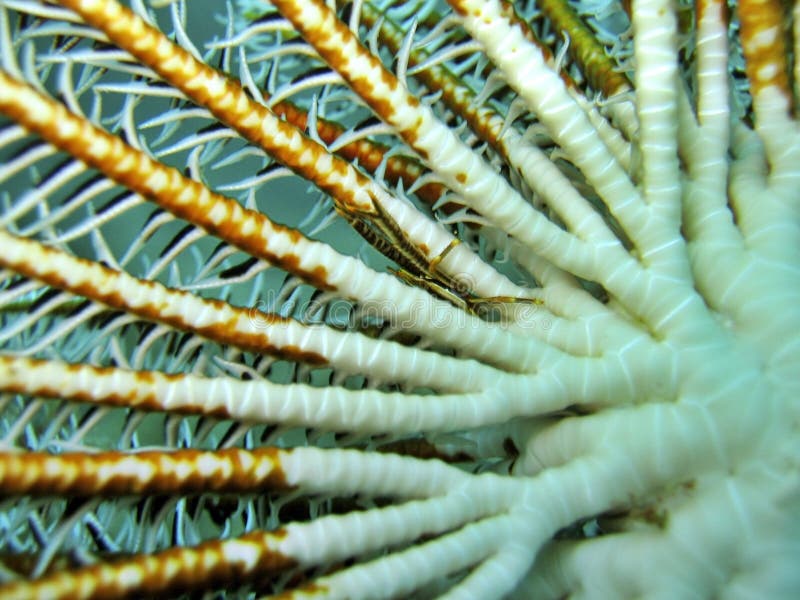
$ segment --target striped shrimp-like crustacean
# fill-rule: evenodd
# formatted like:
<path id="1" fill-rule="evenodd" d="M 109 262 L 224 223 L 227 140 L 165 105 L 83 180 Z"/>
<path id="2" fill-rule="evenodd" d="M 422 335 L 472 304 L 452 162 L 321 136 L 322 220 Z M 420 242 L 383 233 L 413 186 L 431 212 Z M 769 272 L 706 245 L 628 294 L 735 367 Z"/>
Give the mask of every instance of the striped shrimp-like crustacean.
<path id="1" fill-rule="evenodd" d="M 0 1 L 0 598 L 280 597 L 285 598 L 790 598 L 800 593 L 800 127 L 800 4 L 782 1 L 555 0 L 333 1 L 118 3 L 114 0 Z"/>

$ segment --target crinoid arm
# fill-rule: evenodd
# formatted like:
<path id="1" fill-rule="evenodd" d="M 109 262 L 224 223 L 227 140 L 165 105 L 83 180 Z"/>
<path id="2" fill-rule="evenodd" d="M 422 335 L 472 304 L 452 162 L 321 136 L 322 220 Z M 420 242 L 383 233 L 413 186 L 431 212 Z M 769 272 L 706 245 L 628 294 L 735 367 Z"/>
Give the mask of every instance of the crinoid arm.
<path id="1" fill-rule="evenodd" d="M 800 593 L 800 138 L 798 9 L 778 0 L 585 2 L 554 0 L 514 4 L 499 0 L 397 1 L 245 0 L 209 6 L 193 0 L 124 6 L 114 0 L 0 1 L 0 598 L 276 597 L 281 598 L 796 598 Z"/>

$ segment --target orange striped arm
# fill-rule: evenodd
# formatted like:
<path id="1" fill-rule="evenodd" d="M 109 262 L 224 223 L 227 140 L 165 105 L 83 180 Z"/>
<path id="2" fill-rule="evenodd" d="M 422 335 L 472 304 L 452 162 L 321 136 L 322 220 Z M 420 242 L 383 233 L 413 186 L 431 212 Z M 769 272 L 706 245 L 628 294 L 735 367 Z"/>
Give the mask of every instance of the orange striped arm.
<path id="1" fill-rule="evenodd" d="M 606 53 L 605 49 L 571 6 L 564 0 L 540 0 L 536 5 L 552 23 L 552 29 L 557 32 L 565 32 L 569 37 L 569 45 L 568 52 L 586 78 L 591 87 L 602 92 L 607 98 L 630 90 L 632 86 L 625 76 L 618 71 L 615 61 Z M 537 45 L 541 48 L 547 48 L 540 41 Z M 510 7 L 509 3 L 503 3 Z"/>
<path id="2" fill-rule="evenodd" d="M 787 58 L 786 31 L 787 16 L 779 0 L 740 0 L 738 11 L 741 27 L 741 41 L 746 63 L 746 72 L 750 85 L 756 111 L 759 111 L 759 97 L 763 91 L 771 88 L 777 91 L 787 101 L 787 108 L 791 107 L 792 92 L 789 83 Z"/>
<path id="3" fill-rule="evenodd" d="M 458 426 L 468 427 L 487 413 L 500 421 L 509 404 L 482 390 L 501 381 L 510 392 L 523 387 L 522 378 L 506 376 L 477 363 L 460 370 L 455 382 L 445 386 L 462 390 L 450 394 L 430 395 L 348 389 L 334 386 L 323 388 L 300 384 L 279 384 L 264 380 L 242 381 L 232 377 L 219 376 L 210 378 L 191 374 L 169 374 L 156 371 L 124 369 L 0 354 L 0 391 L 102 405 L 189 415 L 200 414 L 218 418 L 229 418 L 248 423 L 276 423 L 289 426 L 305 426 L 334 431 L 355 431 L 397 434 L 418 432 L 420 419 L 426 421 L 426 430 L 442 430 Z M 440 371 L 420 378 L 429 380 L 443 377 Z M 381 353 L 370 350 L 380 360 Z"/>
<path id="4" fill-rule="evenodd" d="M 14 236 L 0 229 L 0 243 L 5 251 L 0 256 L 0 265 L 52 286 L 143 318 L 195 333 L 208 339 L 249 351 L 265 353 L 314 365 L 330 364 L 350 373 L 369 373 L 379 380 L 414 382 L 420 385 L 446 385 L 455 369 L 466 369 L 457 359 L 384 340 L 375 339 L 353 332 L 342 332 L 329 327 L 309 325 L 258 310 L 235 307 L 221 300 L 205 299 L 187 292 L 169 288 L 157 282 L 140 279 L 89 260 L 76 257 L 38 242 Z M 487 383 L 495 372 L 490 366 L 471 370 Z M 420 363 L 427 364 L 424 373 L 417 368 Z M 478 382 L 471 376 L 471 384 Z"/>
<path id="5" fill-rule="evenodd" d="M 46 598 L 50 600 L 90 600 L 151 597 L 180 594 L 187 591 L 220 588 L 228 584 L 236 585 L 277 574 L 296 565 L 296 561 L 274 549 L 283 536 L 281 529 L 273 532 L 253 532 L 234 539 L 207 542 L 192 548 L 178 547 L 149 555 L 139 555 L 115 562 L 100 564 L 76 570 L 58 572 L 34 581 L 21 581 L 0 585 L 0 596 L 6 600 L 27 600 L 31 598 Z"/>

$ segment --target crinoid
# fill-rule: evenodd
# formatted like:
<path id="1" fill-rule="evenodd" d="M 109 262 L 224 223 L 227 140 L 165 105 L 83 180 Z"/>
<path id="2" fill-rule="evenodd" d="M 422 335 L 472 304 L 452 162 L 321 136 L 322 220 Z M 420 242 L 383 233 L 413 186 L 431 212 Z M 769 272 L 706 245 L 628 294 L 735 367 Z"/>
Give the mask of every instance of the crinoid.
<path id="1" fill-rule="evenodd" d="M 0 257 L 0 465 L 2 598 L 94 598 L 200 596 L 531 598 L 780 598 L 800 595 L 800 128 L 797 121 L 800 8 L 779 0 L 699 1 L 692 7 L 661 0 L 601 3 L 552 0 L 514 6 L 495 0 L 450 0 L 451 14 L 439 2 L 292 1 L 119 6 L 112 0 L 1 0 Z"/>

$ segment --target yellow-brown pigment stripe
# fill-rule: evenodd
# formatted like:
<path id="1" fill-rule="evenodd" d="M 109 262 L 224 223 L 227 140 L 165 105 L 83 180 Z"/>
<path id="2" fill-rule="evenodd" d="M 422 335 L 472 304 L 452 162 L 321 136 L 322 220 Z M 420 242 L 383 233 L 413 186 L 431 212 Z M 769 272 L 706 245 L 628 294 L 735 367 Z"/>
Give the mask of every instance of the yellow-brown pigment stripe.
<path id="1" fill-rule="evenodd" d="M 190 393 L 191 385 L 206 386 L 216 380 L 183 373 L 170 374 L 157 371 L 131 370 L 110 366 L 99 366 L 0 354 L 0 391 L 8 393 L 136 409 L 146 411 L 168 411 L 175 414 L 201 414 L 221 419 L 234 418 L 241 419 L 243 415 L 235 414 L 225 403 L 217 401 L 209 402 L 208 396 Z M 164 391 L 177 386 L 181 391 Z"/>
<path id="2" fill-rule="evenodd" d="M 121 496 L 125 495 L 252 492 L 289 489 L 281 466 L 277 448 L 265 448 L 247 450 L 233 448 L 213 451 L 187 450 L 163 451 L 78 453 L 52 454 L 44 452 L 0 452 L 0 496 L 32 495 L 89 496 Z"/>
<path id="3" fill-rule="evenodd" d="M 422 164 L 415 160 L 401 155 L 385 157 L 390 147 L 365 137 L 346 144 L 335 150 L 335 154 L 351 162 L 356 162 L 372 175 L 384 164 L 384 178 L 395 186 L 401 179 L 406 189 L 412 186 L 416 180 L 429 172 Z M 308 126 L 308 116 L 307 112 L 288 101 L 282 101 L 271 107 L 273 112 L 305 132 Z M 328 145 L 335 144 L 339 137 L 347 133 L 347 129 L 335 122 L 317 117 L 316 124 L 317 134 Z M 441 184 L 434 181 L 418 187 L 414 193 L 428 204 L 434 205 L 447 189 Z M 451 212 L 457 210 L 456 206 L 451 204 Z"/>

